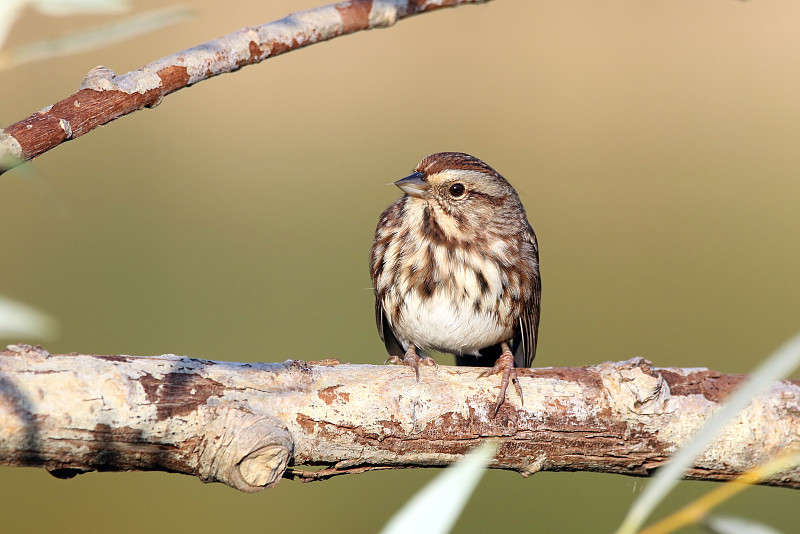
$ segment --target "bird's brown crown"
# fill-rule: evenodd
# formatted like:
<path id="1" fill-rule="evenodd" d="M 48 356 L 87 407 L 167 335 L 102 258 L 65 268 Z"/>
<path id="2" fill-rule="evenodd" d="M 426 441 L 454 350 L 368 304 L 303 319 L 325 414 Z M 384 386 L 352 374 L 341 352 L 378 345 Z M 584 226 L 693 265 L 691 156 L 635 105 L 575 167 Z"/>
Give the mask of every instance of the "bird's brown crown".
<path id="1" fill-rule="evenodd" d="M 500 176 L 493 168 L 481 160 L 475 157 L 465 153 L 455 152 L 442 152 L 429 155 L 422 160 L 415 169 L 415 172 L 420 172 L 428 176 L 449 170 L 465 170 L 481 172 L 496 176 Z"/>

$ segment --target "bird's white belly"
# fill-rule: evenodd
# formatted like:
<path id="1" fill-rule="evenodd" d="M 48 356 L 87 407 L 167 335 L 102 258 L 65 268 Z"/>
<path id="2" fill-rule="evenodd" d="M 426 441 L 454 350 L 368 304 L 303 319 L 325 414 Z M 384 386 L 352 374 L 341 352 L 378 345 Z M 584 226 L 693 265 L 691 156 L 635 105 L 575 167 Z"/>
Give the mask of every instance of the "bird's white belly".
<path id="1" fill-rule="evenodd" d="M 430 349 L 457 354 L 476 354 L 478 350 L 512 338 L 513 331 L 501 325 L 495 312 L 477 311 L 471 299 L 462 299 L 455 301 L 438 292 L 430 296 L 422 298 L 412 290 L 405 298 L 401 315 L 402 318 L 394 328 L 399 340 L 406 344 L 413 343 L 423 349 Z"/>

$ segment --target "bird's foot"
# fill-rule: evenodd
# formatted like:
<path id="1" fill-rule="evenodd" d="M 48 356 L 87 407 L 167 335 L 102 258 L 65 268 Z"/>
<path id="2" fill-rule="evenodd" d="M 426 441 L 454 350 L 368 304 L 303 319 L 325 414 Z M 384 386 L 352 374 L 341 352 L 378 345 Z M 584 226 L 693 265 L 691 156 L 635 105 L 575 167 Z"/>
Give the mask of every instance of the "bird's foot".
<path id="1" fill-rule="evenodd" d="M 424 365 L 433 366 L 438 370 L 438 365 L 430 356 L 419 356 L 416 351 L 416 347 L 412 344 L 406 351 L 403 357 L 396 356 L 392 356 L 384 362 L 403 365 L 407 365 L 413 369 L 415 373 L 417 382 L 420 380 L 419 368 L 420 364 Z"/>
<path id="2" fill-rule="evenodd" d="M 500 392 L 494 407 L 493 416 L 497 415 L 500 406 L 504 403 L 509 382 L 513 383 L 523 405 L 524 403 L 524 397 L 518 380 L 514 363 L 514 358 L 507 344 L 503 343 L 502 346 L 503 351 L 493 367 L 486 370 L 479 375 L 479 378 L 496 374 L 501 374 Z"/>

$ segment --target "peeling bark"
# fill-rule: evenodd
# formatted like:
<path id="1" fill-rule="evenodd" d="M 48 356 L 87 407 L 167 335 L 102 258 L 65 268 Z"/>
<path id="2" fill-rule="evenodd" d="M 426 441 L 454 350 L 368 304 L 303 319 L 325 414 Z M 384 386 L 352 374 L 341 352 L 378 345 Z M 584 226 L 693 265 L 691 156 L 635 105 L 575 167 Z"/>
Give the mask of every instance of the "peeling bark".
<path id="1" fill-rule="evenodd" d="M 425 371 L 418 383 L 407 367 L 340 364 L 337 360 L 259 364 L 210 361 L 170 355 L 147 357 L 84 355 L 51 355 L 39 347 L 16 345 L 0 353 L 0 465 L 39 466 L 64 479 L 88 471 L 157 470 L 195 475 L 207 482 L 218 481 L 244 491 L 256 491 L 276 484 L 282 477 L 317 480 L 340 474 L 395 468 L 449 465 L 484 439 L 497 438 L 500 450 L 490 467 L 515 470 L 526 476 L 539 471 L 594 471 L 646 477 L 698 429 L 745 377 L 700 369 L 656 369 L 642 358 L 581 368 L 518 369 L 525 405 L 514 395 L 492 416 L 498 381 L 479 377 L 480 369 L 443 366 Z M 727 480 L 800 443 L 800 381 L 781 381 L 756 400 L 712 443 L 688 474 L 688 479 Z M 766 485 L 800 488 L 800 467 L 765 481 Z"/>
<path id="2" fill-rule="evenodd" d="M 183 88 L 220 74 L 227 73 L 281 54 L 320 42 L 364 30 L 389 27 L 401 19 L 441 8 L 473 3 L 483 3 L 489 0 L 352 0 L 292 14 L 278 21 L 258 26 L 247 27 L 220 38 L 158 60 L 136 70 L 118 76 L 105 67 L 99 66 L 88 73 L 79 91 L 0 131 L 0 174 L 59 145 L 129 113 L 158 105 L 164 97 Z"/>

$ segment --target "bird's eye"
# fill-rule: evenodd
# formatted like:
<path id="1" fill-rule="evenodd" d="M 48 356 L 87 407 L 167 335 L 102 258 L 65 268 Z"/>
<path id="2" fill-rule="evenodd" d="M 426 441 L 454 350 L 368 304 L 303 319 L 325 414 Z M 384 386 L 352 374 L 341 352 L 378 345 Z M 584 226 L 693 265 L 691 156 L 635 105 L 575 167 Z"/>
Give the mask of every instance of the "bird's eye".
<path id="1" fill-rule="evenodd" d="M 454 198 L 460 198 L 465 194 L 466 190 L 465 186 L 461 183 L 456 182 L 449 187 L 449 191 L 450 195 Z"/>

